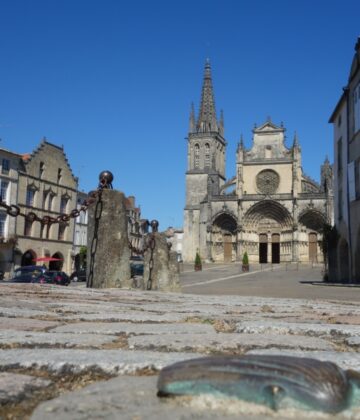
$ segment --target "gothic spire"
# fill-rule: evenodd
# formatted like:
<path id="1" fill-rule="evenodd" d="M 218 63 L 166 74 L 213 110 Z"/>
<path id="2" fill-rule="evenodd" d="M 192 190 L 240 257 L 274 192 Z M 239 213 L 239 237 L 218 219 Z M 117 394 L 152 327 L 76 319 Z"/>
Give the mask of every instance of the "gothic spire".
<path id="1" fill-rule="evenodd" d="M 195 116 L 194 104 L 192 101 L 191 106 L 191 108 L 189 122 L 189 131 L 190 133 L 194 133 L 196 129 Z"/>
<path id="2" fill-rule="evenodd" d="M 298 138 L 297 133 L 295 130 L 294 140 L 293 141 L 293 146 L 294 148 L 299 146 Z"/>
<path id="3" fill-rule="evenodd" d="M 212 82 L 211 69 L 209 58 L 206 61 L 204 75 L 202 91 L 201 102 L 198 120 L 197 123 L 197 132 L 219 132 L 216 117 L 215 105 Z"/>

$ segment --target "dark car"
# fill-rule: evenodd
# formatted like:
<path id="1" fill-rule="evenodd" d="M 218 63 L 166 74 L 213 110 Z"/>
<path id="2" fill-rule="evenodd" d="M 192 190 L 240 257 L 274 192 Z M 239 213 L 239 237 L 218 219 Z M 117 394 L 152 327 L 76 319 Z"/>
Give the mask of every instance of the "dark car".
<path id="1" fill-rule="evenodd" d="M 41 280 L 38 282 L 40 282 L 58 285 L 67 286 L 69 285 L 71 281 L 69 276 L 64 272 L 60 271 L 48 271 L 44 273 L 43 274 L 43 280 L 42 278 L 38 279 Z"/>
<path id="2" fill-rule="evenodd" d="M 86 269 L 81 269 L 72 273 L 70 277 L 71 281 L 77 282 L 78 281 L 82 281 L 86 282 Z"/>
<path id="3" fill-rule="evenodd" d="M 46 271 L 46 267 L 40 266 L 25 266 L 19 268 L 14 271 L 14 276 L 9 281 L 9 282 L 14 283 L 30 283 L 37 282 L 38 277 L 42 276 Z"/>
<path id="4" fill-rule="evenodd" d="M 130 265 L 131 277 L 139 276 L 143 276 L 144 272 L 144 264 L 143 257 L 139 256 L 132 256 L 130 259 Z"/>

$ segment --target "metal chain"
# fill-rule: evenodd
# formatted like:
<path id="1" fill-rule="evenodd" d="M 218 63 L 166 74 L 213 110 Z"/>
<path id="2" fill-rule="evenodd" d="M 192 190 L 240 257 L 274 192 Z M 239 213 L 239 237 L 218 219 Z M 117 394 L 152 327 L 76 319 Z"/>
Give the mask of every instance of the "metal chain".
<path id="1" fill-rule="evenodd" d="M 80 209 L 74 209 L 68 214 L 63 213 L 56 217 L 54 217 L 47 215 L 40 217 L 33 211 L 27 213 L 23 213 L 20 207 L 14 204 L 8 205 L 0 198 L 0 207 L 4 208 L 9 216 L 14 217 L 23 216 L 27 221 L 32 222 L 37 221 L 44 225 L 52 225 L 52 224 L 68 222 L 72 218 L 77 218 L 81 212 L 86 212 L 89 206 L 93 204 L 98 196 L 101 189 L 90 192 L 87 198 L 83 202 Z"/>
<path id="2" fill-rule="evenodd" d="M 87 281 L 86 285 L 88 288 L 93 286 L 94 267 L 95 263 L 95 259 L 98 243 L 98 234 L 99 224 L 101 217 L 103 208 L 102 193 L 102 188 L 98 192 L 98 200 L 96 204 L 94 215 L 94 233 L 91 244 L 90 252 L 90 256 L 89 273 L 87 277 Z"/>

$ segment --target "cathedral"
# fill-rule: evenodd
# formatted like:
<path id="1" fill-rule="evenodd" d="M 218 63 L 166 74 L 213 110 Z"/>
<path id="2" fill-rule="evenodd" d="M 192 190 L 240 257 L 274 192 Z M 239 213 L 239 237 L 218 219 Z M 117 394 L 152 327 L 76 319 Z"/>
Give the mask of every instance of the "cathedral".
<path id="1" fill-rule="evenodd" d="M 308 262 L 323 262 L 321 247 L 323 225 L 333 223 L 333 180 L 332 167 L 326 157 L 321 169 L 321 180 L 319 184 L 307 176 L 302 169 L 301 147 L 295 133 L 291 148 L 285 145 L 285 128 L 282 124 L 276 125 L 270 119 L 253 129 L 252 147 L 247 149 L 241 139 L 237 146 L 235 175 L 227 180 L 225 174 L 225 159 L 227 142 L 224 136 L 224 121 L 222 112 L 218 120 L 216 113 L 210 64 L 207 60 L 205 67 L 200 107 L 197 119 L 193 106 L 191 110 L 187 143 L 186 201 L 184 212 L 183 260 L 193 262 L 197 251 L 203 260 L 211 262 L 228 262 L 241 261 L 245 250 L 249 257 L 249 261 L 255 263 Z"/>

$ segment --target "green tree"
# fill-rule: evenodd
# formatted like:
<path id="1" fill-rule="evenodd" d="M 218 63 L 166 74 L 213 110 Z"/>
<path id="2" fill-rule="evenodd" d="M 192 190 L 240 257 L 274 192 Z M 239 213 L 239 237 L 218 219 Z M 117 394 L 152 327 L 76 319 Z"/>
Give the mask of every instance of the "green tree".
<path id="1" fill-rule="evenodd" d="M 199 252 L 196 253 L 195 261 L 195 265 L 197 266 L 201 266 L 202 262 L 201 263 L 201 258 Z"/>
<path id="2" fill-rule="evenodd" d="M 247 251 L 245 251 L 243 255 L 242 262 L 243 265 L 249 265 L 249 261 Z"/>

